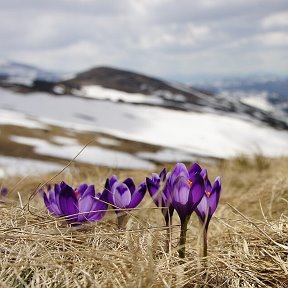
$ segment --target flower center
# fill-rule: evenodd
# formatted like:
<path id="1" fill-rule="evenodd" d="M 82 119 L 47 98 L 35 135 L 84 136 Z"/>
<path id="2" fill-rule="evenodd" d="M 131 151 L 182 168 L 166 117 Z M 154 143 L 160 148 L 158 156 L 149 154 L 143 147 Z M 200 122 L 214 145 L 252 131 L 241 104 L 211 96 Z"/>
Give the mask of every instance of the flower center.
<path id="1" fill-rule="evenodd" d="M 76 191 L 74 192 L 76 197 L 77 199 L 78 197 L 79 191 L 78 190 L 74 190 Z"/>
<path id="2" fill-rule="evenodd" d="M 191 182 L 188 178 L 187 181 L 187 182 L 190 188 L 192 185 L 192 180 Z"/>
<path id="3" fill-rule="evenodd" d="M 211 193 L 210 191 L 207 191 L 205 192 L 208 198 L 210 197 Z"/>

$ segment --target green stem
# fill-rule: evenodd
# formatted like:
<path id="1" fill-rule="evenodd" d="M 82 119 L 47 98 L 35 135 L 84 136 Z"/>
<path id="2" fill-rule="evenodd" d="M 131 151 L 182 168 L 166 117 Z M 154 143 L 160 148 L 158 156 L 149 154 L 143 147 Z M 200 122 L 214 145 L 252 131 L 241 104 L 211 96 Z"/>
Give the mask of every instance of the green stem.
<path id="1" fill-rule="evenodd" d="M 126 216 L 127 216 L 124 212 L 123 214 L 117 215 L 117 221 L 118 227 L 119 229 L 123 229 L 124 231 L 125 227 L 125 223 L 124 221 Z"/>
<path id="2" fill-rule="evenodd" d="M 165 218 L 166 226 L 166 248 L 165 252 L 168 253 L 170 252 L 171 234 L 172 232 L 172 218 L 168 216 L 170 216 L 171 215 L 167 215 Z"/>
<path id="3" fill-rule="evenodd" d="M 204 225 L 203 230 L 202 238 L 203 244 L 202 249 L 203 247 L 202 256 L 203 257 L 207 257 L 208 253 L 207 248 L 208 248 L 207 241 L 207 231 Z"/>
<path id="4" fill-rule="evenodd" d="M 185 258 L 185 247 L 186 241 L 187 227 L 190 217 L 189 215 L 188 217 L 186 217 L 184 221 L 181 221 L 181 224 L 180 239 L 178 251 L 180 259 L 181 258 Z"/>

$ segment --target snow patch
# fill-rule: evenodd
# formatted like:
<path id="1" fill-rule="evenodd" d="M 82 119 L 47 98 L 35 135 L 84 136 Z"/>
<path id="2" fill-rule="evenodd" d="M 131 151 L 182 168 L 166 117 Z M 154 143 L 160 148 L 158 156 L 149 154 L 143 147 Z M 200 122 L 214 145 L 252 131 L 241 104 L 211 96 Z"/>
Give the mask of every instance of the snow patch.
<path id="1" fill-rule="evenodd" d="M 103 100 L 108 100 L 116 102 L 118 101 L 122 101 L 130 103 L 142 103 L 158 105 L 156 104 L 162 104 L 163 102 L 159 97 L 151 95 L 146 95 L 138 93 L 129 93 L 122 91 L 107 88 L 101 87 L 103 86 L 91 85 L 86 85 L 88 86 L 83 86 L 81 90 L 83 94 L 81 95 L 83 96 L 96 99 Z"/>
<path id="2" fill-rule="evenodd" d="M 81 153 L 77 158 L 76 161 L 90 164 L 99 165 L 104 165 L 110 167 L 116 168 L 133 169 L 152 169 L 156 167 L 150 162 L 139 158 L 130 154 L 123 152 L 115 151 L 104 148 L 92 146 L 87 146 Z M 11 140 L 17 143 L 23 144 L 30 145 L 34 147 L 34 152 L 40 155 L 52 156 L 53 157 L 70 160 L 74 158 L 81 150 L 84 146 L 78 145 L 60 146 L 48 143 L 47 141 L 35 138 L 27 137 L 11 136 Z"/>
<path id="3" fill-rule="evenodd" d="M 12 157 L 4 156 L 0 156 L 0 178 L 16 175 L 28 176 L 34 173 L 41 174 L 60 171 L 63 167 L 63 166 L 55 163 L 49 162 L 30 159 Z"/>

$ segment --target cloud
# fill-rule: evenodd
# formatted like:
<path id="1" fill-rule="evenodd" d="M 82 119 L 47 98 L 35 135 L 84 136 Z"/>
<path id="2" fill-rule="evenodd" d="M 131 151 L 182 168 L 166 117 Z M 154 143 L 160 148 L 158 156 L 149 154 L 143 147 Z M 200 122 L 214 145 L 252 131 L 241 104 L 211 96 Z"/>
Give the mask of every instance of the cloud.
<path id="1" fill-rule="evenodd" d="M 276 13 L 268 16 L 264 18 L 262 22 L 262 26 L 265 28 L 270 28 L 287 27 L 288 25 L 288 11 L 286 11 L 284 12 Z"/>
<path id="2" fill-rule="evenodd" d="M 188 79 L 191 75 L 202 74 L 214 74 L 245 73 L 250 74 L 252 70 L 259 73 L 266 73 L 268 68 L 263 55 L 270 55 L 270 72 L 285 73 L 284 65 L 279 65 L 278 55 L 284 56 L 283 48 L 287 43 L 287 17 L 288 5 L 286 0 L 234 0 L 229 2 L 222 0 L 120 0 L 99 1 L 95 0 L 51 0 L 47 1 L 31 0 L 0 1 L 1 26 L 0 31 L 0 57 L 8 58 L 29 63 L 52 70 L 79 71 L 95 65 L 111 65 L 178 80 Z"/>

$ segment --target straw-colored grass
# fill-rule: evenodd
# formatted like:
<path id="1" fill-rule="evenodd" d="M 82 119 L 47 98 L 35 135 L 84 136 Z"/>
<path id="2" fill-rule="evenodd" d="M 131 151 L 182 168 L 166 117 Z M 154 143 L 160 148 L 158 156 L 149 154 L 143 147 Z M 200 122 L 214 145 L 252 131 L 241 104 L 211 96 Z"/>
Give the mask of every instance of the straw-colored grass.
<path id="1" fill-rule="evenodd" d="M 30 201 L 29 210 L 27 205 L 28 197 L 39 185 L 50 177 L 35 177 L 27 179 L 5 179 L 11 191 L 0 208 L 0 287 L 222 287 L 288 287 L 288 159 L 266 159 L 259 156 L 249 160 L 243 157 L 208 165 L 211 179 L 218 175 L 222 176 L 223 191 L 218 209 L 210 225 L 208 237 L 208 257 L 206 261 L 199 259 L 198 221 L 194 214 L 189 227 L 185 260 L 179 259 L 177 252 L 179 221 L 176 213 L 173 220 L 172 244 L 169 253 L 165 252 L 165 236 L 164 221 L 161 213 L 147 195 L 139 208 L 129 212 L 129 218 L 126 230 L 118 230 L 115 223 L 115 216 L 113 210 L 109 210 L 101 222 L 89 224 L 78 227 L 68 227 L 64 220 L 56 219 L 48 214 L 38 194 Z M 146 171 L 113 171 L 109 169 L 80 170 L 75 169 L 56 177 L 51 183 L 63 179 L 75 186 L 83 182 L 95 183 L 99 191 L 106 177 L 114 173 L 122 179 L 131 175 L 138 183 L 151 173 Z"/>

